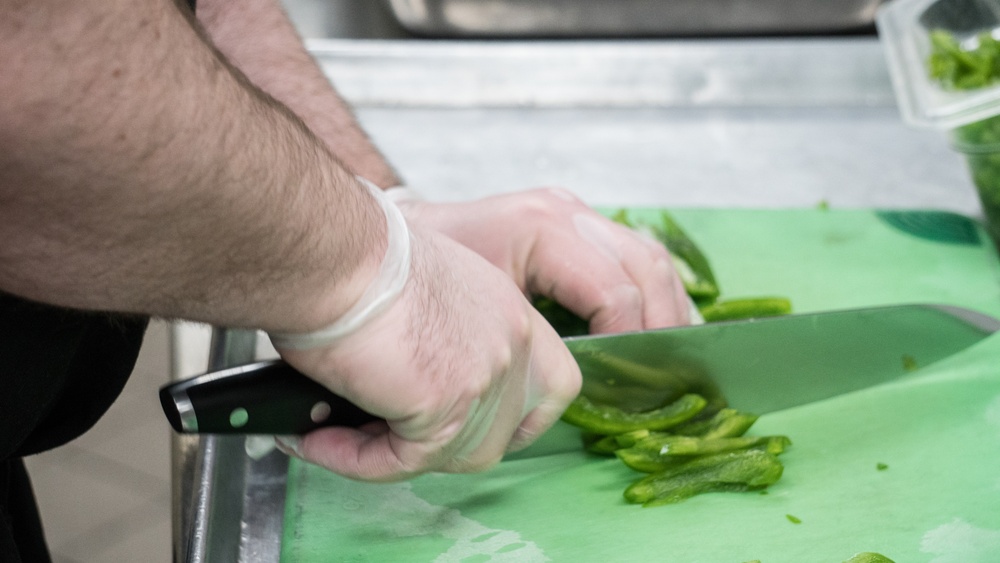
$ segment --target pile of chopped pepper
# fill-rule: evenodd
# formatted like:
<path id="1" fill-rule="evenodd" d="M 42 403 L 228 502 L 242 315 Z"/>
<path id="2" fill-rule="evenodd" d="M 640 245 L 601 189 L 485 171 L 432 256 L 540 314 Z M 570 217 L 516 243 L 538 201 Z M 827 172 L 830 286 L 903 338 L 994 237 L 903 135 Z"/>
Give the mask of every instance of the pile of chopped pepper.
<path id="1" fill-rule="evenodd" d="M 561 419 L 582 429 L 586 449 L 592 453 L 617 457 L 630 468 L 648 474 L 626 488 L 624 495 L 627 502 L 651 506 L 676 503 L 701 493 L 761 490 L 776 482 L 782 476 L 783 466 L 777 458 L 792 442 L 785 436 L 744 436 L 758 416 L 711 404 L 701 395 L 688 393 L 658 408 L 643 412 L 626 412 L 614 406 L 597 403 L 582 395 L 576 398 Z M 615 221 L 661 242 L 669 251 L 686 290 L 706 322 L 712 322 L 781 315 L 791 312 L 790 300 L 780 297 L 761 297 L 721 300 L 719 286 L 707 258 L 668 212 L 660 212 L 658 223 L 632 219 L 624 209 L 611 216 Z M 563 337 L 588 334 L 587 323 L 550 299 L 539 298 L 533 304 Z"/>
<path id="2" fill-rule="evenodd" d="M 578 397 L 563 414 L 563 420 L 584 430 L 584 441 L 587 451 L 602 455 L 614 455 L 630 468 L 649 475 L 636 481 L 624 491 L 627 502 L 652 506 L 676 503 L 698 494 L 710 492 L 738 492 L 764 489 L 782 476 L 783 466 L 777 458 L 792 443 L 786 436 L 745 436 L 746 432 L 758 418 L 754 415 L 727 408 L 722 409 L 709 418 L 698 418 L 708 402 L 698 395 L 688 394 L 661 408 L 649 412 L 629 413 L 608 405 L 596 405 L 584 396 Z"/>

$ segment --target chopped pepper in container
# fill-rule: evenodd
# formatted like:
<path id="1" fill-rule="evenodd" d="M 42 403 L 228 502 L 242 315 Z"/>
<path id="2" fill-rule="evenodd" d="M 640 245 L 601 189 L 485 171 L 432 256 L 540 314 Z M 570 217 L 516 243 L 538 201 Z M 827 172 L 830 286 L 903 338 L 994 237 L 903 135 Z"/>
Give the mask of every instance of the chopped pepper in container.
<path id="1" fill-rule="evenodd" d="M 1000 241 L 1000 40 L 1000 0 L 895 0 L 879 9 L 876 21 L 902 116 L 910 125 L 936 128 L 948 132 L 953 147 L 964 155 L 981 202 L 987 229 L 996 243 Z"/>

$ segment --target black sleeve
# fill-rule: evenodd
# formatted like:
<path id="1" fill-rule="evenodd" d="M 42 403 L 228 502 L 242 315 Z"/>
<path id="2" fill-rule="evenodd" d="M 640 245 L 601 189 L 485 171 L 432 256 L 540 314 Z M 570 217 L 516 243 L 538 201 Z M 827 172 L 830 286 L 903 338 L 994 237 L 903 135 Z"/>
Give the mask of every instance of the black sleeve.
<path id="1" fill-rule="evenodd" d="M 76 311 L 35 303 L 0 293 L 0 429 L 0 459 L 20 457 L 53 448 L 77 437 L 93 426 L 120 393 L 134 366 L 148 320 L 143 317 Z"/>
<path id="2" fill-rule="evenodd" d="M 7 563 L 50 563 L 51 559 L 47 548 L 41 523 L 30 482 L 21 459 L 12 460 L 0 460 L 0 561 Z"/>

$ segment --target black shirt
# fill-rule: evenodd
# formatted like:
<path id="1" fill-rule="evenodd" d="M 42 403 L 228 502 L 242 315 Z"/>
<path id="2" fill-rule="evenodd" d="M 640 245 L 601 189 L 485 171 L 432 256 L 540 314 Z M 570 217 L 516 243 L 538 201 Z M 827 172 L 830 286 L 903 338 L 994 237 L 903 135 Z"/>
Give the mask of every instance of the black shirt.
<path id="1" fill-rule="evenodd" d="M 34 303 L 0 292 L 0 562 L 44 562 L 49 560 L 30 484 L 21 457 L 50 449 L 66 443 L 90 429 L 120 394 L 135 364 L 148 319 L 141 317 L 77 311 Z"/>

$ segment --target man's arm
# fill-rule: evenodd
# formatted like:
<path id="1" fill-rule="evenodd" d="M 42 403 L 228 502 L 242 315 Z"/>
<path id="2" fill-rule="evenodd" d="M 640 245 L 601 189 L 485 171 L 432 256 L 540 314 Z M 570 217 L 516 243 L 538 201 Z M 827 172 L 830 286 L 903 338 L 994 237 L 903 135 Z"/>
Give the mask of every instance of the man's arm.
<path id="1" fill-rule="evenodd" d="M 0 20 L 0 41 L 3 53 L 0 88 L 0 288 L 35 299 L 75 307 L 133 311 L 284 331 L 314 328 L 334 317 L 355 299 L 374 272 L 384 244 L 384 221 L 376 204 L 293 114 L 260 92 L 214 54 L 170 0 L 141 3 L 98 0 L 8 3 Z"/>
<path id="2" fill-rule="evenodd" d="M 689 323 L 687 298 L 666 251 L 605 220 L 567 192 L 540 190 L 456 205 L 443 205 L 427 202 L 407 206 L 408 219 L 442 233 L 472 249 L 506 272 L 524 292 L 552 297 L 591 322 L 592 331 L 609 332 Z M 198 16 L 215 45 L 255 83 L 295 111 L 327 143 L 344 164 L 384 188 L 402 183 L 361 129 L 343 99 L 339 97 L 299 39 L 278 0 L 199 0 Z"/>
<path id="3" fill-rule="evenodd" d="M 45 302 L 83 308 L 136 312 L 297 334 L 329 326 L 354 304 L 378 273 L 388 244 L 388 223 L 378 203 L 291 112 L 259 91 L 215 54 L 171 0 L 13 0 L 0 3 L 0 172 L 0 289 Z M 303 349 L 280 350 L 291 364 L 386 422 L 361 429 L 331 428 L 308 435 L 301 444 L 301 454 L 334 470 L 360 479 L 397 479 L 429 471 L 470 471 L 494 465 L 508 448 L 524 446 L 553 423 L 580 388 L 579 371 L 565 346 L 505 275 L 477 255 L 441 235 L 394 222 L 413 254 L 401 293 L 384 312 L 338 341 Z"/>
<path id="4" fill-rule="evenodd" d="M 349 107 L 338 94 L 306 49 L 284 10 L 279 0 L 199 0 L 197 16 L 216 47 L 255 84 L 295 112 L 349 169 L 383 188 L 400 185 L 401 180 L 358 124 Z"/>

